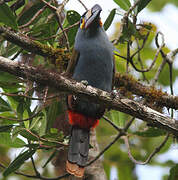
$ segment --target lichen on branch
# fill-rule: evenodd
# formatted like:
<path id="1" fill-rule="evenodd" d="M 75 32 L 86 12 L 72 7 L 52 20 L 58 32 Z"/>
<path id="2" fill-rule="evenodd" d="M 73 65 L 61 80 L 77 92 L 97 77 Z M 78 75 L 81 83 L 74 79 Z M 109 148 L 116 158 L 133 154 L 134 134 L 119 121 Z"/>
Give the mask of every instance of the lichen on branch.
<path id="1" fill-rule="evenodd" d="M 126 98 L 121 98 L 117 96 L 113 96 L 113 94 L 96 88 L 91 87 L 67 78 L 57 73 L 52 72 L 41 69 L 23 64 L 19 64 L 8 59 L 0 56 L 0 70 L 8 72 L 19 77 L 27 78 L 32 81 L 34 81 L 39 84 L 52 87 L 59 91 L 66 92 L 66 94 L 71 94 L 69 93 L 76 94 L 84 98 L 90 98 L 90 100 L 103 104 L 108 108 L 117 110 L 123 112 L 147 122 L 148 124 L 165 130 L 177 136 L 178 136 L 178 124 L 176 120 L 172 118 L 166 116 L 156 111 L 137 102 Z"/>

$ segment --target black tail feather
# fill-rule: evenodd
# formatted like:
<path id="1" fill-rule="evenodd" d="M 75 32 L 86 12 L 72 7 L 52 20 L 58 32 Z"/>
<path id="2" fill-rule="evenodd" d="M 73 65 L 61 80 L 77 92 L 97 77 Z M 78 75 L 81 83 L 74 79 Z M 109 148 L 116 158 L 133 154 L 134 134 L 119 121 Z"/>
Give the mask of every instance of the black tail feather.
<path id="1" fill-rule="evenodd" d="M 88 129 L 82 129 L 76 126 L 73 126 L 71 132 L 71 136 L 69 144 L 68 159 L 69 162 L 74 163 L 82 167 L 84 167 L 86 164 L 88 159 L 89 145 L 89 134 L 90 130 Z"/>

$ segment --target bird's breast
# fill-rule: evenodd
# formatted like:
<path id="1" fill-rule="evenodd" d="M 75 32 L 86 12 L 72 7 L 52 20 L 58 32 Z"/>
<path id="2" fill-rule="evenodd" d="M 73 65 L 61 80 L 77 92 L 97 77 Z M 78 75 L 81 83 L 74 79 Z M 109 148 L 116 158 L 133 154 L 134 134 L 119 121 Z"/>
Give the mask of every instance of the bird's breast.
<path id="1" fill-rule="evenodd" d="M 95 38 L 90 38 L 85 40 L 80 43 L 80 47 L 78 47 L 78 50 L 80 54 L 76 68 L 75 67 L 73 78 L 78 81 L 87 80 L 89 85 L 108 91 L 111 91 L 112 82 L 113 64 L 113 55 L 112 48 L 109 43 L 109 40 L 108 42 L 104 39 L 99 38 L 93 39 Z"/>

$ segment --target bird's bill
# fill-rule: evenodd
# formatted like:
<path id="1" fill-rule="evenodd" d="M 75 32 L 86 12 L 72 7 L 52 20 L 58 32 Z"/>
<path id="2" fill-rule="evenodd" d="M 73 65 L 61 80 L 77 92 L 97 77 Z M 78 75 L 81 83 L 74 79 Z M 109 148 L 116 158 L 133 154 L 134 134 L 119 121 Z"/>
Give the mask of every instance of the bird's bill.
<path id="1" fill-rule="evenodd" d="M 100 7 L 96 7 L 94 10 L 93 8 L 87 11 L 87 13 L 86 13 L 84 18 L 85 22 L 85 29 L 87 29 L 94 20 L 99 17 L 100 13 L 102 10 Z"/>

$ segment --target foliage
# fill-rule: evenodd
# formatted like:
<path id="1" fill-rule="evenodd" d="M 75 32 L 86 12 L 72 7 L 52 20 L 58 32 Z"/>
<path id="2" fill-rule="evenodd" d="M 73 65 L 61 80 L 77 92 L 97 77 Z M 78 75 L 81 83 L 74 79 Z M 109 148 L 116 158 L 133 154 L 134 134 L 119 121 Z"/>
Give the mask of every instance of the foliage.
<path id="1" fill-rule="evenodd" d="M 0 162 L 6 166 L 5 170 L 0 167 L 3 172 L 3 179 L 16 176 L 13 172 L 20 169 L 28 174 L 32 174 L 32 165 L 28 162 L 24 162 L 30 159 L 36 154 L 35 162 L 41 167 L 44 166 L 45 170 L 43 170 L 42 175 L 51 176 L 48 165 L 61 147 L 65 146 L 68 141 L 68 137 L 64 136 L 63 132 L 54 127 L 55 120 L 63 113 L 64 107 L 61 97 L 47 98 L 56 95 L 56 91 L 52 90 L 45 91 L 45 87 L 40 87 L 30 81 L 18 78 L 6 72 L 1 72 L 0 85 L 1 89 L 0 106 Z M 61 29 L 57 18 L 51 9 L 47 8 L 42 1 L 27 1 L 17 9 L 12 9 L 13 4 L 17 5 L 19 1 L 15 0 L 5 3 L 0 3 L 0 26 L 6 26 L 14 30 L 22 33 L 36 41 L 48 46 L 57 48 L 66 47 L 67 41 L 69 45 L 69 50 L 73 47 L 78 26 L 74 26 L 80 19 L 80 14 L 73 10 L 66 11 L 66 17 L 64 20 L 61 12 L 61 23 L 66 33 L 68 39 L 65 38 L 63 30 Z M 137 50 L 144 43 L 143 49 L 129 60 L 141 71 L 146 68 L 150 61 L 154 59 L 157 49 L 152 46 L 154 42 L 157 31 L 156 25 L 145 22 L 141 25 L 135 22 L 135 17 L 148 6 L 151 10 L 160 10 L 168 1 L 159 1 L 141 0 L 136 7 L 129 15 L 125 24 L 118 22 L 115 27 L 115 33 L 111 36 L 115 40 L 115 48 L 121 52 L 119 56 L 115 56 L 116 62 L 116 70 L 124 73 L 128 71 L 128 64 L 126 60 L 120 57 L 127 57 L 133 55 Z M 156 128 L 147 126 L 144 122 L 136 121 L 128 131 L 130 144 L 132 153 L 135 158 L 142 161 L 147 157 L 164 138 L 166 132 Z M 127 150 L 124 141 L 121 139 L 110 148 L 104 155 L 104 159 L 103 163 L 108 177 L 110 176 L 110 170 L 113 165 L 117 167 L 120 180 L 133 180 L 137 179 L 134 171 L 136 166 L 128 157 Z M 57 67 L 46 59 L 35 54 L 32 59 L 25 59 L 26 55 L 31 54 L 22 48 L 2 38 L 0 33 L 0 55 L 32 65 L 48 68 L 50 70 Z M 100 125 L 97 130 L 98 141 L 102 148 L 115 137 L 116 132 L 102 119 Z M 160 53 L 152 69 L 147 72 L 142 72 L 138 73 L 133 66 L 129 66 L 131 74 L 144 82 L 149 82 L 154 79 L 156 73 L 162 62 L 162 57 Z M 122 18 L 132 5 L 130 0 L 113 0 L 116 4 L 116 8 L 112 9 L 103 25 L 106 31 L 113 22 L 113 19 L 118 15 L 117 11 L 119 7 L 123 11 Z M 123 128 L 131 117 L 123 113 L 111 110 L 105 114 L 114 124 L 121 128 Z M 171 180 L 177 177 L 177 165 L 171 162 L 160 163 L 155 156 L 151 161 L 151 165 L 157 165 L 171 167 L 169 178 Z M 170 86 L 170 80 L 168 75 L 170 72 L 170 66 L 166 65 L 159 77 L 158 82 L 161 87 Z M 173 143 L 171 137 L 166 144 L 157 155 L 167 152 Z M 175 82 L 178 71 L 177 67 L 172 67 L 173 73 L 172 83 Z M 14 154 L 19 147 L 21 152 L 14 158 L 10 161 L 9 152 Z M 137 99 L 129 92 L 122 93 L 129 98 Z M 167 47 L 163 47 L 164 53 L 171 51 Z M 154 108 L 153 101 L 148 105 Z M 178 5 L 176 0 L 170 2 Z M 28 177 L 17 177 L 24 180 Z M 51 4 L 55 7 L 59 6 L 55 3 Z M 120 35 L 118 40 L 118 32 L 120 29 Z M 128 45 L 130 50 L 128 55 Z M 33 19 L 34 15 L 38 15 Z M 37 14 L 40 10 L 42 12 Z M 46 91 L 48 96 L 46 98 Z"/>

